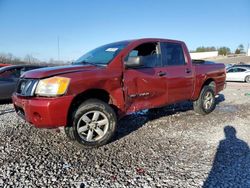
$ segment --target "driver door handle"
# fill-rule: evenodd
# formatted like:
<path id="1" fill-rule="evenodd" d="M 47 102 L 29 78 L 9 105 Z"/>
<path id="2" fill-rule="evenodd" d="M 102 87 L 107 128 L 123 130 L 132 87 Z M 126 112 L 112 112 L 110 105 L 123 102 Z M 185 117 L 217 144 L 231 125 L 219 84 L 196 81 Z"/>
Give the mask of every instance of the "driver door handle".
<path id="1" fill-rule="evenodd" d="M 164 72 L 160 71 L 159 73 L 158 71 L 158 76 L 160 76 L 161 77 L 166 75 L 166 72 Z"/>
<path id="2" fill-rule="evenodd" d="M 186 71 L 186 73 L 191 73 L 191 69 L 187 68 Z"/>

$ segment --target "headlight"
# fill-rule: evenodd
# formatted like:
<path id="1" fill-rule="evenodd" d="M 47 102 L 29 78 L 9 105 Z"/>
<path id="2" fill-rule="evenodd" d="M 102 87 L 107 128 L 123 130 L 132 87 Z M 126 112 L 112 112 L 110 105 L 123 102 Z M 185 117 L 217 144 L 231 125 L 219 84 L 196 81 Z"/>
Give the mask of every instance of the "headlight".
<path id="1" fill-rule="evenodd" d="M 49 96 L 47 97 L 53 96 L 57 96 L 65 94 L 68 88 L 70 82 L 70 78 L 60 77 L 54 76 L 56 77 L 53 77 L 41 80 L 39 82 L 36 89 L 35 94 L 39 96 Z"/>

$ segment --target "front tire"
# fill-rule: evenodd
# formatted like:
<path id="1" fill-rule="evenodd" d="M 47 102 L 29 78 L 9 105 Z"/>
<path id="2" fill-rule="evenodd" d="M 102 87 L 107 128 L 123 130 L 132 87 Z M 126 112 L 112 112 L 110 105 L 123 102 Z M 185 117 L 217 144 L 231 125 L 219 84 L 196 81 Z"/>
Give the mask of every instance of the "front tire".
<path id="1" fill-rule="evenodd" d="M 113 109 L 106 103 L 97 99 L 89 99 L 80 105 L 73 115 L 72 126 L 73 127 L 65 128 L 66 135 L 71 139 L 75 140 L 82 145 L 88 147 L 98 147 L 103 145 L 109 142 L 113 136 L 115 132 L 117 123 L 117 118 L 115 113 Z"/>
<path id="2" fill-rule="evenodd" d="M 248 83 L 250 83 L 250 76 L 246 76 L 245 81 Z"/>
<path id="3" fill-rule="evenodd" d="M 204 86 L 202 89 L 199 97 L 198 100 L 194 101 L 193 103 L 194 111 L 200 114 L 205 115 L 210 113 L 215 109 L 216 105 L 215 98 L 215 94 L 213 88 L 209 86 Z"/>

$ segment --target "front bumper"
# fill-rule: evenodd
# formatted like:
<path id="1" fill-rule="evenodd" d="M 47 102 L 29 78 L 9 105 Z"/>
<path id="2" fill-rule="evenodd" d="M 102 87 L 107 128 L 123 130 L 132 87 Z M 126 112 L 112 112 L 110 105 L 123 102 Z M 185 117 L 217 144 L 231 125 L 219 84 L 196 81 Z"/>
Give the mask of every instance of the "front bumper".
<path id="1" fill-rule="evenodd" d="M 70 105 L 73 99 L 73 96 L 63 96 L 55 98 L 35 97 L 30 97 L 30 98 L 19 96 L 15 94 L 12 96 L 14 107 L 18 115 L 20 116 L 28 122 L 34 125 L 35 127 L 40 128 L 54 128 L 62 126 L 66 126 L 67 122 L 68 111 L 70 107 Z"/>

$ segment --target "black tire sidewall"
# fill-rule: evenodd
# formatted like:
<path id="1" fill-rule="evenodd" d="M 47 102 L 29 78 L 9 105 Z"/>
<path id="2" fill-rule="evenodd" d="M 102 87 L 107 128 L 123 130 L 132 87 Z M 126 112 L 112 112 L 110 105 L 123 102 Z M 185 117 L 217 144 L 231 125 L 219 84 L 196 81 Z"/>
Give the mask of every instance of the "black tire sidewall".
<path id="1" fill-rule="evenodd" d="M 72 129 L 73 127 L 73 133 L 76 140 L 76 141 L 85 146 L 90 147 L 97 147 L 105 144 L 109 142 L 113 136 L 114 132 L 115 133 L 117 121 L 115 113 L 111 107 L 107 104 L 99 100 L 93 99 L 94 100 L 89 100 L 85 102 L 81 105 L 79 107 L 76 111 L 73 117 L 73 124 Z M 109 127 L 107 132 L 105 136 L 104 134 L 104 137 L 97 141 L 91 142 L 86 141 L 82 139 L 79 135 L 77 131 L 77 124 L 79 120 L 85 113 L 89 112 L 90 111 L 99 111 L 103 113 L 107 116 L 109 123 Z"/>

